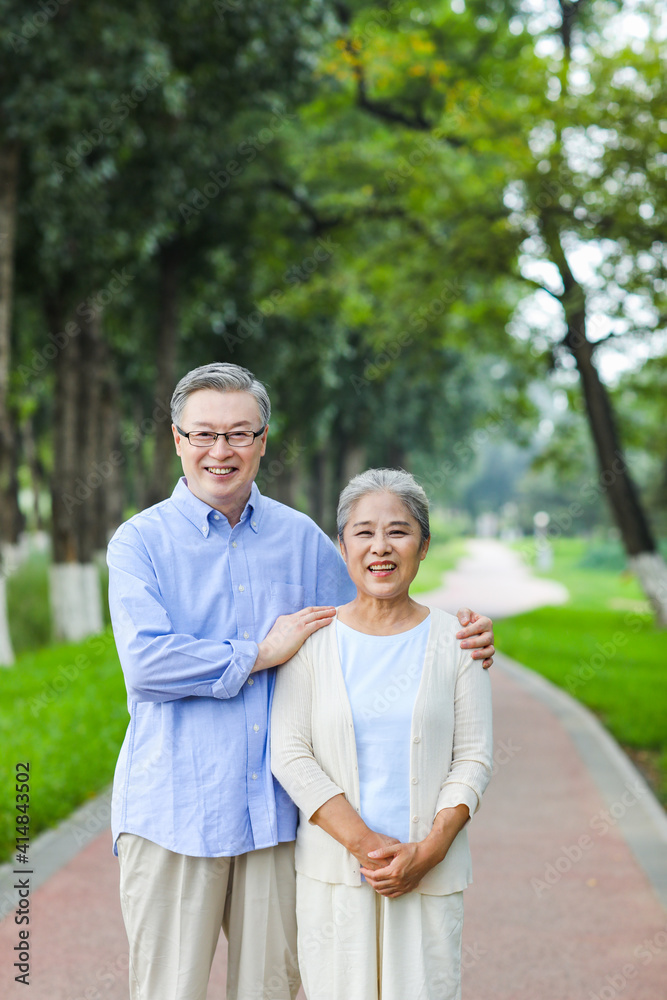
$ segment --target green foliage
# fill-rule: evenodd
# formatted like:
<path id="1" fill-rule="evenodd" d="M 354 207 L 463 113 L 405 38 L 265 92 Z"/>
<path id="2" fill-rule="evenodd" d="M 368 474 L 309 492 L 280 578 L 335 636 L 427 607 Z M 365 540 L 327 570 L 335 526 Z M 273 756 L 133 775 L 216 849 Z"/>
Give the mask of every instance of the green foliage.
<path id="1" fill-rule="evenodd" d="M 20 656 L 13 668 L 0 671 L 0 779 L 5 789 L 13 788 L 15 763 L 29 761 L 31 780 L 31 838 L 67 816 L 73 809 L 109 785 L 128 720 L 124 684 L 111 633 L 108 631 L 83 643 L 53 647 Z M 8 794 L 3 797 L 0 809 L 0 856 L 5 857 L 11 850 L 15 836 L 13 797 Z"/>
<path id="2" fill-rule="evenodd" d="M 42 554 L 33 554 L 15 572 L 10 575 L 7 581 L 7 611 L 14 652 L 18 655 L 28 650 L 33 650 L 49 645 L 51 640 L 51 621 L 48 588 L 48 565 L 46 557 Z"/>

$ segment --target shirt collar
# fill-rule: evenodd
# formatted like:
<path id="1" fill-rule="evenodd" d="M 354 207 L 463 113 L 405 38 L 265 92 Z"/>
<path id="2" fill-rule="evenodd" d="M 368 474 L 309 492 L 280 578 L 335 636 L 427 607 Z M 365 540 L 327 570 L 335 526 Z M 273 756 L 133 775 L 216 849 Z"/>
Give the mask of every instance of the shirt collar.
<path id="1" fill-rule="evenodd" d="M 179 511 L 184 514 L 204 537 L 208 537 L 210 528 L 209 518 L 219 512 L 195 496 L 188 487 L 186 479 L 183 475 L 178 481 L 172 495 L 172 501 Z M 263 498 L 255 482 L 253 482 L 249 499 L 241 516 L 240 522 L 248 521 L 252 530 L 257 533 L 259 529 L 263 505 Z"/>

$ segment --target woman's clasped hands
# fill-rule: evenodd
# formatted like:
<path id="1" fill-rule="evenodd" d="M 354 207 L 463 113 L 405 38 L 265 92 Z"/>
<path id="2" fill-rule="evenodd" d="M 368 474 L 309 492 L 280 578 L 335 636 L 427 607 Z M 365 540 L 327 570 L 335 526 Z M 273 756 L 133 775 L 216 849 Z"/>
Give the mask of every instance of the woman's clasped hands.
<path id="1" fill-rule="evenodd" d="M 427 844 L 423 841 L 405 843 L 397 842 L 369 852 L 372 867 L 362 867 L 361 872 L 369 885 L 378 893 L 389 898 L 396 898 L 414 890 L 425 876 L 438 861 L 432 857 Z"/>

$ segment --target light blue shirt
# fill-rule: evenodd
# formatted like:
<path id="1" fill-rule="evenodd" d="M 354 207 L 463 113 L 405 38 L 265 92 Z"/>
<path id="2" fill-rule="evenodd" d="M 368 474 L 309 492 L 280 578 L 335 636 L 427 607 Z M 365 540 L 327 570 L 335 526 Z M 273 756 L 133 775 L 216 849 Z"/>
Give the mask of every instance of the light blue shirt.
<path id="1" fill-rule="evenodd" d="M 183 477 L 168 499 L 132 517 L 117 530 L 108 547 L 110 609 L 114 633 L 128 693 L 129 725 L 116 768 L 112 806 L 113 848 L 121 831 L 137 834 L 175 852 L 195 856 L 232 856 L 295 839 L 297 809 L 272 776 L 268 756 L 268 730 L 275 669 L 250 674 L 261 641 L 279 616 L 313 605 L 337 605 L 352 600 L 356 592 L 333 542 L 307 516 L 261 495 L 255 484 L 240 521 L 232 530 L 226 517 L 192 495 Z"/>
<path id="2" fill-rule="evenodd" d="M 421 679 L 431 620 L 430 614 L 422 623 L 406 632 L 384 636 L 367 635 L 345 625 L 337 619 L 335 623 L 341 664 L 353 718 L 360 788 L 360 814 L 365 823 L 373 830 L 406 842 L 410 841 L 410 742 L 413 711 Z"/>

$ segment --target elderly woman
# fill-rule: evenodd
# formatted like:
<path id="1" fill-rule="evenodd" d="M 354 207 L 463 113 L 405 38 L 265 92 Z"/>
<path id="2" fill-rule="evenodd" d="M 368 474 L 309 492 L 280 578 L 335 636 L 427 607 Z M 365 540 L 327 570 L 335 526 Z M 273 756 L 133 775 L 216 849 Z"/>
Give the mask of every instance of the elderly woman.
<path id="1" fill-rule="evenodd" d="M 456 643 L 457 620 L 445 612 L 415 602 L 408 590 L 429 547 L 428 498 L 412 476 L 399 470 L 374 469 L 353 478 L 341 495 L 338 510 L 338 540 L 358 596 L 338 609 L 333 626 L 316 632 L 278 673 L 272 711 L 272 771 L 301 810 L 296 846 L 299 963 L 308 1000 L 453 1000 L 460 997 L 462 894 L 472 875 L 465 825 L 476 810 L 491 773 L 492 755 L 490 683 L 486 670 Z"/>

